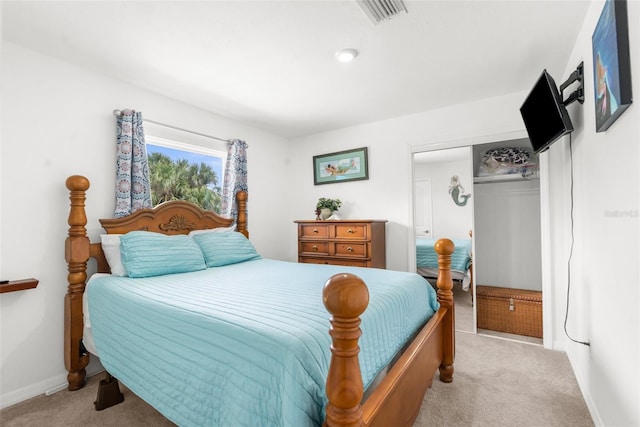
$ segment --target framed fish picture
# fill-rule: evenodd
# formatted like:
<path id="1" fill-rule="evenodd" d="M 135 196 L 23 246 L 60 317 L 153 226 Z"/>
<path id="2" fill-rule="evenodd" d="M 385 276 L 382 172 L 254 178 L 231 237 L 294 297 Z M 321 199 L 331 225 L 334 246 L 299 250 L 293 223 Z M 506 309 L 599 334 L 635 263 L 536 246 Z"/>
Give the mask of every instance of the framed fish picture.
<path id="1" fill-rule="evenodd" d="M 367 147 L 354 149 L 320 155 L 313 156 L 314 178 L 314 185 L 317 185 L 369 179 L 368 162 L 368 151 Z"/>

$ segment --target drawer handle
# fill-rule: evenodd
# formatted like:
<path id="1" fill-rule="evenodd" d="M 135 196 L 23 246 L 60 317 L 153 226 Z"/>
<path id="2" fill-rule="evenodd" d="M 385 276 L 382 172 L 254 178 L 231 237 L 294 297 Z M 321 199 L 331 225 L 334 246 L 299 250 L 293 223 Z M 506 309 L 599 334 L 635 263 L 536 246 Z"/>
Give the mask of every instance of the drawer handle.
<path id="1" fill-rule="evenodd" d="M 351 247 L 347 247 L 347 251 L 349 252 L 353 252 L 353 248 Z"/>
<path id="2" fill-rule="evenodd" d="M 354 230 L 350 229 L 348 229 L 348 233 L 351 234 L 355 233 Z"/>
<path id="3" fill-rule="evenodd" d="M 317 233 L 316 234 L 318 233 L 318 229 L 316 227 L 314 230 L 313 228 L 313 233 Z"/>
<path id="4" fill-rule="evenodd" d="M 313 245 L 312 249 L 315 251 L 319 250 L 318 249 L 317 245 Z"/>

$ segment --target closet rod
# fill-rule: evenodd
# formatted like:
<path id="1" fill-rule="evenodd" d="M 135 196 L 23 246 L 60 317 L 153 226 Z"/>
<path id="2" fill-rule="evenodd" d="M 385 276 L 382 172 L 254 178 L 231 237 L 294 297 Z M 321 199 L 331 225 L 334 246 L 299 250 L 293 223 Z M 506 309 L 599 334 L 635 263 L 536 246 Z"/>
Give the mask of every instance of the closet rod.
<path id="1" fill-rule="evenodd" d="M 229 139 L 224 139 L 217 137 L 201 133 L 170 125 L 152 120 L 144 118 L 143 117 L 143 121 L 180 131 L 212 139 L 224 142 L 233 142 Z M 122 114 L 121 110 L 115 109 L 112 114 L 117 118 Z"/>

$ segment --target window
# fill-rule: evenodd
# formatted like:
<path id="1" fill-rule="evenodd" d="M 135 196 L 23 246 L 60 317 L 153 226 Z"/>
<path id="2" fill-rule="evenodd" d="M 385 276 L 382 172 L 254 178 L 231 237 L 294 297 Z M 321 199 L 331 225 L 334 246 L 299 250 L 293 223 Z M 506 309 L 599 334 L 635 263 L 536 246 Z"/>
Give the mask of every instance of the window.
<path id="1" fill-rule="evenodd" d="M 183 200 L 192 202 L 207 210 L 211 210 L 220 213 L 221 205 L 221 196 L 224 164 L 227 154 L 223 151 L 183 142 L 146 135 L 146 144 L 149 167 L 152 202 L 154 206 L 169 200 Z"/>

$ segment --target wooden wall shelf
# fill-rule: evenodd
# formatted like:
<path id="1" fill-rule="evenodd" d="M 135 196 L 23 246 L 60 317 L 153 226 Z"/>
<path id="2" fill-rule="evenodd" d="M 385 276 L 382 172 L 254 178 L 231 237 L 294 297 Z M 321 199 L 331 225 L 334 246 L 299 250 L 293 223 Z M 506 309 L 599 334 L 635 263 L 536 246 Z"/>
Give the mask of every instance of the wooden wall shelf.
<path id="1" fill-rule="evenodd" d="M 10 282 L 0 284 L 0 293 L 12 292 L 17 291 L 31 289 L 36 288 L 39 282 L 38 280 L 31 278 L 27 279 L 12 281 L 8 281 Z"/>

